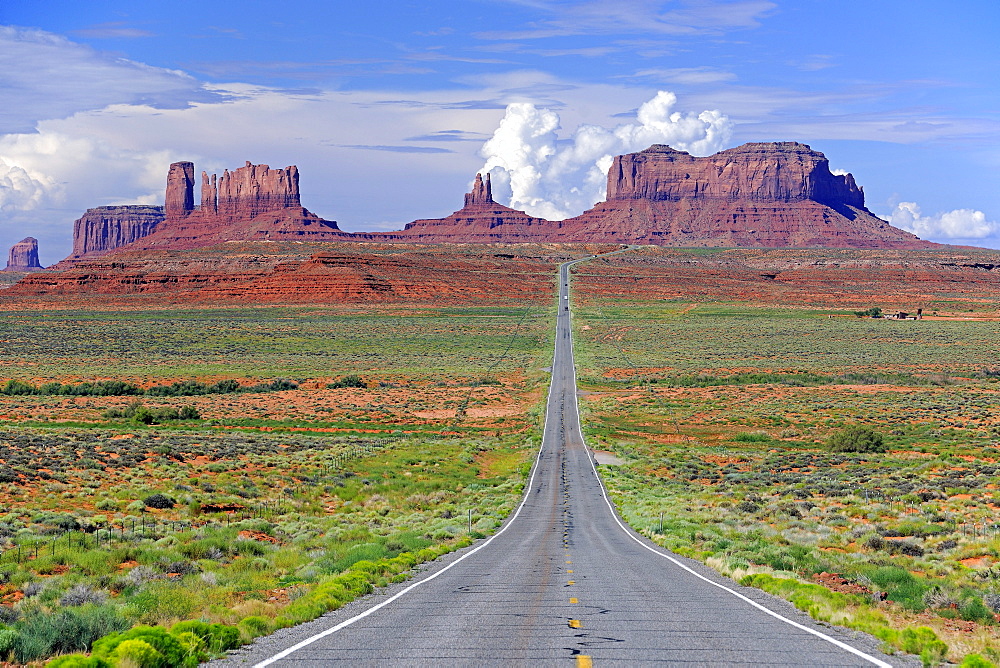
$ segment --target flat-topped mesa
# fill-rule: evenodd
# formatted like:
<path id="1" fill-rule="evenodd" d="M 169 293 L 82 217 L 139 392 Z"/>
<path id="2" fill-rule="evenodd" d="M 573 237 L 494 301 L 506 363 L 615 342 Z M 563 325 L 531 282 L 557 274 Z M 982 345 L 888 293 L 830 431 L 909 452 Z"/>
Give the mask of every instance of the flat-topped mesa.
<path id="1" fill-rule="evenodd" d="M 74 260 L 85 256 L 94 257 L 131 243 L 152 233 L 165 220 L 164 207 L 145 205 L 126 205 L 122 206 L 105 206 L 88 209 L 74 224 L 72 253 L 69 260 Z"/>
<path id="2" fill-rule="evenodd" d="M 40 264 L 38 254 L 38 243 L 36 238 L 28 237 L 13 245 L 10 250 L 8 261 L 5 271 L 18 272 L 32 272 L 44 269 Z"/>
<path id="3" fill-rule="evenodd" d="M 655 145 L 643 151 L 616 157 L 608 173 L 608 199 L 577 217 L 562 221 L 562 236 L 567 240 L 608 241 L 689 247 L 908 248 L 931 248 L 937 246 L 878 218 L 864 207 L 864 194 L 850 174 L 832 174 L 825 155 L 797 142 L 748 143 L 707 157 L 697 157 L 664 145 Z"/>
<path id="4" fill-rule="evenodd" d="M 834 207 L 850 206 L 864 209 L 864 195 L 851 174 L 837 175 L 830 172 L 828 160 L 823 154 L 797 142 L 747 143 L 706 157 L 697 157 L 664 145 L 654 145 L 643 151 L 616 157 L 608 175 L 608 201 L 643 199 L 658 201 L 678 201 L 686 199 L 742 201 L 749 202 L 792 202 L 810 200 Z"/>
<path id="5" fill-rule="evenodd" d="M 495 204 L 492 196 L 490 176 L 488 172 L 484 181 L 481 174 L 477 172 L 471 193 L 465 194 L 465 202 L 464 207 L 467 208 L 471 206 L 487 206 Z"/>

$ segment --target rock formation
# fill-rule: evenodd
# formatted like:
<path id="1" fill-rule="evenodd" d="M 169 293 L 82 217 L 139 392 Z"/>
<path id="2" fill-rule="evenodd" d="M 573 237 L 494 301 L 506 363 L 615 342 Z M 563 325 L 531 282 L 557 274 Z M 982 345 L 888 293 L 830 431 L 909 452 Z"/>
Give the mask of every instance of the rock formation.
<path id="1" fill-rule="evenodd" d="M 609 171 L 607 201 L 646 199 L 657 201 L 677 201 L 688 199 L 764 202 L 790 202 L 811 200 L 834 207 L 845 206 L 864 208 L 864 192 L 856 186 L 852 175 L 833 175 L 823 154 L 796 142 L 746 144 L 705 158 L 698 158 L 665 145 L 655 145 L 641 152 L 616 157 Z"/>
<path id="2" fill-rule="evenodd" d="M 726 247 L 930 248 L 939 246 L 890 225 L 864 208 L 864 196 L 851 175 L 833 175 L 824 154 L 796 142 L 751 143 L 701 158 L 658 144 L 638 153 L 616 157 L 608 173 L 608 199 L 578 217 L 563 221 L 562 240 L 614 241 L 687 247 L 707 246 Z"/>
<path id="3" fill-rule="evenodd" d="M 195 171 L 192 162 L 174 162 L 169 169 L 164 207 L 101 207 L 89 210 L 75 225 L 73 254 L 67 262 L 96 257 L 118 248 L 178 250 L 206 247 L 223 241 L 256 240 L 350 241 L 403 243 L 506 243 L 519 242 L 626 243 L 689 247 L 887 248 L 912 249 L 937 247 L 876 217 L 864 207 L 864 193 L 850 174 L 831 174 L 826 156 L 806 145 L 793 142 L 750 143 L 706 157 L 696 157 L 662 144 L 615 158 L 608 174 L 607 200 L 577 217 L 561 221 L 547 221 L 499 204 L 493 198 L 489 174 L 477 175 L 461 209 L 444 218 L 415 220 L 398 232 L 348 234 L 300 206 L 299 171 L 294 165 L 280 169 L 249 163 L 219 176 L 201 173 L 200 206 L 194 205 Z"/>
<path id="4" fill-rule="evenodd" d="M 552 236 L 558 232 L 560 224 L 531 216 L 526 213 L 499 204 L 493 201 L 489 173 L 485 179 L 477 173 L 471 192 L 466 194 L 463 208 L 442 219 L 421 219 L 407 224 L 402 231 L 383 233 L 355 233 L 352 238 L 362 241 L 443 243 L 544 242 L 552 240 Z"/>
<path id="5" fill-rule="evenodd" d="M 170 165 L 168 173 L 165 197 L 165 212 L 167 217 L 176 217 L 185 216 L 192 212 L 194 208 L 193 190 L 194 186 L 194 164 L 190 162 L 178 162 Z"/>
<path id="6" fill-rule="evenodd" d="M 74 246 L 72 255 L 55 267 L 60 270 L 83 259 L 92 259 L 126 246 L 132 249 L 186 249 L 202 247 L 223 241 L 254 239 L 278 240 L 283 239 L 342 240 L 350 237 L 338 229 L 335 222 L 321 219 L 300 205 L 298 168 L 293 165 L 280 170 L 247 162 L 245 166 L 218 176 L 201 173 L 201 206 L 194 205 L 195 167 L 191 162 L 172 163 L 168 172 L 164 206 L 124 206 L 91 208 L 74 224 Z"/>
<path id="7" fill-rule="evenodd" d="M 9 252 L 9 258 L 5 271 L 16 272 L 32 272 L 39 271 L 43 269 L 39 262 L 37 238 L 28 237 L 13 245 Z"/>
<path id="8" fill-rule="evenodd" d="M 72 255 L 66 260 L 75 261 L 85 257 L 97 257 L 153 233 L 165 218 L 163 206 L 127 205 L 125 206 L 105 206 L 88 209 L 83 216 L 74 222 L 73 243 Z"/>
<path id="9" fill-rule="evenodd" d="M 290 241 L 238 241 L 219 244 L 206 252 L 122 249 L 111 257 L 84 260 L 61 272 L 30 273 L 9 289 L 0 291 L 0 306 L 8 303 L 49 305 L 70 302 L 77 308 L 98 303 L 101 308 L 177 304 L 242 304 L 321 304 L 421 303 L 439 306 L 480 304 L 484 299 L 496 304 L 548 303 L 551 299 L 552 276 L 557 264 L 585 253 L 598 253 L 608 248 L 583 246 L 571 250 L 540 245 L 477 246 L 400 244 L 396 245 L 348 242 L 307 244 Z"/>
<path id="10" fill-rule="evenodd" d="M 293 165 L 282 169 L 271 169 L 266 165 L 254 165 L 247 161 L 245 166 L 230 173 L 227 169 L 218 180 L 216 209 L 219 214 L 249 220 L 262 213 L 290 208 L 301 207 L 299 191 L 299 176 L 297 167 Z M 213 204 L 210 199 L 208 205 L 210 209 Z M 206 205 L 203 199 L 202 206 Z"/>
<path id="11" fill-rule="evenodd" d="M 477 172 L 472 191 L 465 195 L 465 208 L 476 206 L 487 206 L 495 203 L 492 197 L 491 178 L 489 173 L 486 174 L 485 183 L 481 174 Z"/>

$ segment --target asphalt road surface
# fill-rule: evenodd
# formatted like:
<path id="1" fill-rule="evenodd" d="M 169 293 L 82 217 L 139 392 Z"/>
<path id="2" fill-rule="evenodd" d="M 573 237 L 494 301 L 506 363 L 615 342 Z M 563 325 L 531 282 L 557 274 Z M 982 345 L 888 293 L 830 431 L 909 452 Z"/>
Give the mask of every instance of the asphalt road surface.
<path id="1" fill-rule="evenodd" d="M 262 640 L 216 664 L 268 666 L 433 666 L 634 665 L 648 663 L 705 666 L 837 666 L 912 665 L 908 659 L 880 654 L 872 638 L 816 624 L 787 604 L 756 590 L 743 588 L 696 563 L 673 555 L 638 537 L 621 523 L 609 504 L 581 435 L 577 406 L 568 293 L 568 264 L 561 267 L 555 352 L 543 443 L 523 504 L 496 535 L 430 566 L 408 583 L 361 600 L 315 621 Z"/>

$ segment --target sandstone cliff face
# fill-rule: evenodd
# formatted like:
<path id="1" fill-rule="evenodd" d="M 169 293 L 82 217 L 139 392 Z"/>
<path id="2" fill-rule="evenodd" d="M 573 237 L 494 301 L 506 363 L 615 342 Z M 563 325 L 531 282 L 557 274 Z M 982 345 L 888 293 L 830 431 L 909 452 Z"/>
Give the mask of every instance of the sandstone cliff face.
<path id="1" fill-rule="evenodd" d="M 244 219 L 250 219 L 262 213 L 301 206 L 299 191 L 299 175 L 297 167 L 293 165 L 282 169 L 270 169 L 268 165 L 254 165 L 247 160 L 246 165 L 231 172 L 227 170 L 217 179 L 214 174 L 209 182 L 204 172 L 202 179 L 202 207 L 206 212 L 214 210 L 221 215 Z"/>
<path id="2" fill-rule="evenodd" d="M 75 260 L 85 257 L 96 257 L 133 242 L 154 232 L 164 219 L 164 207 L 137 205 L 107 206 L 88 209 L 83 216 L 74 222 L 73 242 L 73 250 L 69 260 Z"/>
<path id="3" fill-rule="evenodd" d="M 825 155 L 802 144 L 791 142 L 745 144 L 701 159 L 660 144 L 641 152 L 617 157 L 608 173 L 608 199 L 578 217 L 562 221 L 561 240 L 636 243 L 689 247 L 910 248 L 931 248 L 940 246 L 889 225 L 864 208 L 864 196 L 851 175 L 832 175 Z"/>
<path id="4" fill-rule="evenodd" d="M 40 264 L 38 254 L 38 240 L 32 237 L 28 237 L 13 245 L 9 252 L 8 262 L 5 271 L 16 272 L 32 272 L 44 269 Z"/>
<path id="5" fill-rule="evenodd" d="M 756 202 L 790 202 L 811 200 L 832 206 L 864 207 L 864 193 L 855 183 L 852 175 L 835 175 L 830 172 L 828 161 L 822 153 L 811 150 L 809 146 L 794 142 L 774 142 L 770 143 L 750 143 L 703 158 L 698 158 L 664 145 L 655 145 L 641 152 L 616 157 L 608 175 L 608 201 L 638 199 L 677 201 L 684 199 L 717 200 Z"/>
<path id="6" fill-rule="evenodd" d="M 194 208 L 193 190 L 194 184 L 194 164 L 190 162 L 178 162 L 170 165 L 168 173 L 165 197 L 165 212 L 168 217 L 184 216 L 190 213 Z"/>

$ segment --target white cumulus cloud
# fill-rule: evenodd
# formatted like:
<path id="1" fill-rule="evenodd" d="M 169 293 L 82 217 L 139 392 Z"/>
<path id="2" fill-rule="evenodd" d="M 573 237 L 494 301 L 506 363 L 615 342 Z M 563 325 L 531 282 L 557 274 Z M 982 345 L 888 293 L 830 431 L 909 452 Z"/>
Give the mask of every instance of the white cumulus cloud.
<path id="1" fill-rule="evenodd" d="M 20 165 L 9 162 L 0 155 L 0 212 L 8 212 L 14 210 L 28 210 L 37 208 L 53 187 L 52 181 L 45 175 L 31 172 Z"/>
<path id="2" fill-rule="evenodd" d="M 894 226 L 911 232 L 922 238 L 935 239 L 980 239 L 992 236 L 1000 232 L 1000 223 L 987 220 L 985 214 L 981 211 L 969 209 L 958 209 L 930 216 L 923 215 L 919 206 L 912 202 L 899 202 L 890 216 L 889 222 Z"/>
<path id="3" fill-rule="evenodd" d="M 591 124 L 580 125 L 569 140 L 559 140 L 560 118 L 555 112 L 527 103 L 510 104 L 492 138 L 485 143 L 480 152 L 486 161 L 481 171 L 492 173 L 495 197 L 513 208 L 547 219 L 559 220 L 578 214 L 606 197 L 606 176 L 615 156 L 644 149 L 653 144 L 665 144 L 698 155 L 708 155 L 724 148 L 731 136 L 733 125 L 729 118 L 717 110 L 685 113 L 674 111 L 677 96 L 667 91 L 662 91 L 639 107 L 635 123 L 621 124 L 611 129 Z"/>

